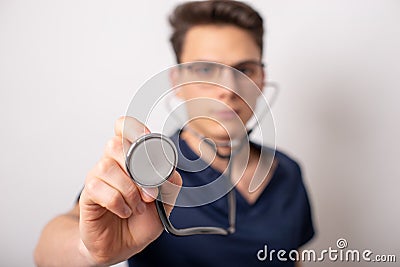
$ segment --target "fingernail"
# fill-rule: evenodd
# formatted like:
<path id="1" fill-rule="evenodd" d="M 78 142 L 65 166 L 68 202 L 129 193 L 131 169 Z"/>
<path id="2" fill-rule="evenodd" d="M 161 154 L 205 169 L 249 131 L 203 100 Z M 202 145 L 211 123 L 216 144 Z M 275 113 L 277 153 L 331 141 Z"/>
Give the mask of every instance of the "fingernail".
<path id="1" fill-rule="evenodd" d="M 128 207 L 130 206 L 125 205 L 124 209 L 124 213 L 126 217 L 128 217 L 132 214 L 132 210 Z"/>
<path id="2" fill-rule="evenodd" d="M 146 209 L 146 205 L 142 202 L 139 202 L 136 208 L 136 209 L 139 214 L 143 214 L 144 213 Z"/>
<path id="3" fill-rule="evenodd" d="M 147 187 L 148 188 L 143 187 L 142 189 L 144 192 L 144 193 L 153 198 L 156 198 L 157 196 L 158 190 L 157 188 Z"/>

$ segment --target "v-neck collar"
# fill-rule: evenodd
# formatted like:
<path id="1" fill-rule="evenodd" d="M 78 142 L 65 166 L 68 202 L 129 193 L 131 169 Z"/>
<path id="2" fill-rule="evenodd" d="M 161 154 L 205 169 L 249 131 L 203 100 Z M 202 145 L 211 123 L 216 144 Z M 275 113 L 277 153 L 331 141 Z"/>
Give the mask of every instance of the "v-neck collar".
<path id="1" fill-rule="evenodd" d="M 178 154 L 178 159 L 177 168 L 185 171 L 198 170 L 204 170 L 209 174 L 207 178 L 213 178 L 223 176 L 227 179 L 231 179 L 225 175 L 208 164 L 198 155 L 194 152 L 184 139 L 180 138 L 181 129 L 172 135 L 171 139 L 177 147 L 178 151 L 180 151 Z M 249 203 L 239 190 L 238 191 L 235 185 L 233 189 L 236 193 L 237 209 L 249 209 L 256 206 L 261 201 L 260 199 L 264 197 L 265 193 L 270 190 L 271 184 L 276 178 L 276 174 L 280 167 L 280 163 L 278 159 L 274 172 L 270 180 L 254 203 Z M 258 149 L 263 149 L 263 147 L 256 143 L 250 141 L 250 144 Z M 201 182 L 207 182 L 208 179 L 203 178 Z"/>

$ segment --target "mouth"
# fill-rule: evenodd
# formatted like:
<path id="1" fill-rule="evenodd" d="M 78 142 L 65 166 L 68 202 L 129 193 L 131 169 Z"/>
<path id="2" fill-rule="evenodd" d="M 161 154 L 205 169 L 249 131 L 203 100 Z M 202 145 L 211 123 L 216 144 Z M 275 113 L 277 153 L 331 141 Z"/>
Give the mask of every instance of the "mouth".
<path id="1" fill-rule="evenodd" d="M 224 109 L 222 110 L 216 110 L 213 112 L 215 116 L 216 117 L 223 120 L 235 119 L 236 118 L 239 116 L 239 110 L 231 109 Z"/>

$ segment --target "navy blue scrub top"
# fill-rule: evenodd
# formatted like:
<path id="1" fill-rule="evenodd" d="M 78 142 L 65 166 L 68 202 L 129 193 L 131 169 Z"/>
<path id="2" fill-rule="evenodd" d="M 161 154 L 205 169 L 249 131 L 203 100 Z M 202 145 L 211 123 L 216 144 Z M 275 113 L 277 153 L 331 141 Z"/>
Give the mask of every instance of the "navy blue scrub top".
<path id="1" fill-rule="evenodd" d="M 300 247 L 311 239 L 314 234 L 311 212 L 306 190 L 303 183 L 299 165 L 283 153 L 276 151 L 275 158 L 278 162 L 274 175 L 265 189 L 254 204 L 250 205 L 236 189 L 236 233 L 227 236 L 215 235 L 198 235 L 182 237 L 176 237 L 165 232 L 141 252 L 129 259 L 129 266 L 135 267 L 152 266 L 208 266 L 294 266 L 294 262 L 290 261 L 287 253 Z M 175 207 L 170 215 L 170 219 L 173 225 L 178 228 L 197 226 L 209 226 L 228 227 L 228 206 L 226 196 L 212 203 L 197 207 Z M 182 177 L 184 186 L 195 186 L 199 184 L 207 184 L 222 174 L 210 167 L 195 173 L 181 170 L 178 163 L 178 171 Z M 175 142 L 179 142 L 180 152 L 189 159 L 199 158 L 177 134 L 171 137 Z M 263 261 L 258 259 L 257 254 L 259 250 L 264 250 L 266 244 L 267 251 L 276 250 L 271 262 L 269 257 Z M 285 256 L 289 261 L 279 261 L 276 254 L 281 249 L 287 251 Z M 257 144 L 251 144 L 259 148 Z"/>

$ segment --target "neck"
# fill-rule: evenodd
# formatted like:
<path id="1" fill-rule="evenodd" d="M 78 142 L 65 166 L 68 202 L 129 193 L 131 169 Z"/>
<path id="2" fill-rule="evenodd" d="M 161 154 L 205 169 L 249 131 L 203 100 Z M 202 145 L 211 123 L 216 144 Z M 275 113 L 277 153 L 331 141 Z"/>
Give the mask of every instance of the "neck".
<path id="1" fill-rule="evenodd" d="M 231 155 L 235 155 L 235 158 L 240 158 L 240 154 L 246 154 L 248 157 L 249 150 L 248 139 L 244 138 L 242 140 L 235 142 L 233 147 L 230 146 L 230 142 L 226 140 L 221 141 L 220 139 L 216 141 L 209 137 L 204 136 L 192 129 L 185 127 L 181 133 L 181 138 L 188 144 L 190 148 L 206 162 L 211 165 L 216 169 L 222 172 L 226 169 Z"/>
<path id="2" fill-rule="evenodd" d="M 219 158 L 225 158 L 225 156 L 230 156 L 232 148 L 228 145 L 230 141 L 222 140 L 216 140 L 212 138 L 204 136 L 201 134 L 190 128 L 185 127 L 181 134 L 181 136 L 192 149 L 199 155 L 203 157 L 210 158 L 210 155 L 215 155 L 215 154 L 223 156 Z"/>

